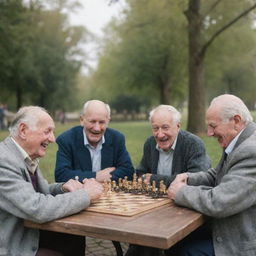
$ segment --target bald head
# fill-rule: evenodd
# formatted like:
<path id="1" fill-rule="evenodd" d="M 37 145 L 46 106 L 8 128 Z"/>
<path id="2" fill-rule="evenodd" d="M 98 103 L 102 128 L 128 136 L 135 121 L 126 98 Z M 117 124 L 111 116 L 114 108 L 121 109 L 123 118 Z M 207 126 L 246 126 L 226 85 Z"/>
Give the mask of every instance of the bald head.
<path id="1" fill-rule="evenodd" d="M 105 112 L 108 119 L 110 119 L 110 109 L 109 105 L 101 101 L 97 100 L 90 100 L 85 103 L 83 107 L 83 115 L 85 115 L 91 112 L 99 112 L 103 113 Z"/>

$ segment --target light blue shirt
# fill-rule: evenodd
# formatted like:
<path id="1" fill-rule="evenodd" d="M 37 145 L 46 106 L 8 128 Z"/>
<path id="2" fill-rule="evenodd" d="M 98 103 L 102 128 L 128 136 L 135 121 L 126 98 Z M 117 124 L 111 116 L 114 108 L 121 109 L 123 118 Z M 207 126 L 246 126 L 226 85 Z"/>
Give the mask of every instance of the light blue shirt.
<path id="1" fill-rule="evenodd" d="M 160 148 L 159 147 L 157 143 L 156 148 L 159 152 L 159 158 L 157 170 L 157 174 L 171 176 L 172 172 L 172 169 L 173 155 L 177 140 L 177 136 L 174 142 L 169 151 L 165 151 Z"/>
<path id="2" fill-rule="evenodd" d="M 243 131 L 245 129 L 242 129 L 238 135 L 237 133 L 237 136 L 230 142 L 228 146 L 225 150 L 225 153 L 228 155 L 231 153 L 234 148 L 235 145 L 239 137 Z"/>
<path id="3" fill-rule="evenodd" d="M 89 143 L 86 135 L 84 129 L 83 132 L 84 140 L 84 144 L 88 149 L 89 151 L 91 156 L 92 166 L 92 171 L 95 172 L 99 172 L 97 171 L 101 170 L 101 153 L 102 145 L 104 144 L 105 140 L 104 136 L 103 135 L 101 139 L 98 143 L 96 147 L 94 147 Z"/>

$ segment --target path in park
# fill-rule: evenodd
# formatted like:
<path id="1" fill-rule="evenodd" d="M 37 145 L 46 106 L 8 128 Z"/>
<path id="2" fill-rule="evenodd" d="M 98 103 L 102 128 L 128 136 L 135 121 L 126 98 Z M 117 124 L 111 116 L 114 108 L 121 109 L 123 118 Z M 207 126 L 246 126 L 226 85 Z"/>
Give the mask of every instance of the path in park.
<path id="1" fill-rule="evenodd" d="M 107 240 L 103 240 L 89 237 L 86 237 L 86 256 L 116 256 L 116 252 L 113 243 L 112 245 L 112 241 Z M 124 255 L 128 247 L 128 244 L 122 243 L 121 244 L 123 251 Z"/>

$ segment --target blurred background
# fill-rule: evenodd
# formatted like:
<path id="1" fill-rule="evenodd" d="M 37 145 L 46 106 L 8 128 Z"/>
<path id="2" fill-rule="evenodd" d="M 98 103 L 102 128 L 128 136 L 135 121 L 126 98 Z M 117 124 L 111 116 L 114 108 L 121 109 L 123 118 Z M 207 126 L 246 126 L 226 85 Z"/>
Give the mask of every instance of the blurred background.
<path id="1" fill-rule="evenodd" d="M 204 114 L 209 101 L 215 96 L 224 93 L 231 93 L 241 97 L 252 111 L 255 107 L 256 91 L 256 59 L 255 0 L 210 0 L 206 1 L 196 0 L 90 0 L 43 0 L 2 0 L 0 4 L 0 107 L 5 114 L 4 127 L 8 126 L 13 113 L 21 106 L 30 104 L 43 106 L 61 123 L 77 120 L 84 101 L 91 99 L 99 99 L 111 104 L 112 120 L 146 120 L 150 109 L 159 104 L 171 104 L 180 110 L 186 118 L 186 129 L 197 134 L 203 134 L 205 130 Z"/>

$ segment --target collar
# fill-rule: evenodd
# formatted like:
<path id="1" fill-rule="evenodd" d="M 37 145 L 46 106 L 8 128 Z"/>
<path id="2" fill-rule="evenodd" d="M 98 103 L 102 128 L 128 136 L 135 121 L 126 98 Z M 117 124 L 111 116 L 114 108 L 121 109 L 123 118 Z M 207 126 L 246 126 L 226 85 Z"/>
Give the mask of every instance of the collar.
<path id="1" fill-rule="evenodd" d="M 227 148 L 225 149 L 225 153 L 228 155 L 231 153 L 234 148 L 237 141 L 239 137 L 244 130 L 245 128 L 241 130 L 236 136 L 229 144 Z"/>
<path id="2" fill-rule="evenodd" d="M 33 160 L 29 157 L 28 153 L 23 149 L 13 137 L 11 137 L 12 140 L 16 146 L 18 150 L 22 155 L 23 158 L 27 165 L 28 164 L 32 169 L 33 174 L 36 169 L 39 163 L 39 159 L 37 158 Z M 30 170 L 31 172 L 31 169 Z"/>

